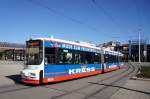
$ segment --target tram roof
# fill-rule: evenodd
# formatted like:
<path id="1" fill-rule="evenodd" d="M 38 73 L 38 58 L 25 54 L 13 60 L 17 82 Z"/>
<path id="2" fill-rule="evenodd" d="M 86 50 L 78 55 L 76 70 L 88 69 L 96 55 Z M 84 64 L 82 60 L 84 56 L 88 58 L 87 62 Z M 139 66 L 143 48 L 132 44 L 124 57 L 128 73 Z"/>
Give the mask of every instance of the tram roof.
<path id="1" fill-rule="evenodd" d="M 109 49 L 104 49 L 104 53 L 107 54 L 115 55 L 119 56 L 123 56 L 123 54 L 121 52 L 117 51 L 113 51 Z"/>
<path id="2" fill-rule="evenodd" d="M 89 44 L 84 44 L 73 41 L 69 41 L 60 39 L 52 38 L 35 38 L 32 40 L 38 40 L 36 39 L 43 40 L 57 42 L 59 42 L 73 45 L 85 47 L 96 49 L 102 51 L 104 53 L 110 54 L 113 55 L 123 56 L 123 54 L 121 52 L 115 51 L 110 50 L 105 48 L 93 46 Z"/>
<path id="3" fill-rule="evenodd" d="M 73 45 L 85 47 L 91 48 L 99 50 L 102 50 L 102 48 L 90 45 L 91 44 L 84 44 L 73 41 L 69 41 L 60 39 L 52 38 L 34 38 L 36 39 L 43 40 L 56 42 L 60 42 Z"/>

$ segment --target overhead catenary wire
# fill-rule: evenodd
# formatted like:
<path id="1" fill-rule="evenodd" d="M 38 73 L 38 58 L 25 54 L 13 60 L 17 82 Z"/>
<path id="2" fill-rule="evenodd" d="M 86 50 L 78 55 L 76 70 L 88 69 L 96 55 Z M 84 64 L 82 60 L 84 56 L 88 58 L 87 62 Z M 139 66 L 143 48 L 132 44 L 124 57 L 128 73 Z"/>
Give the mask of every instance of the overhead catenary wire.
<path id="1" fill-rule="evenodd" d="M 101 4 L 96 2 L 96 0 L 92 0 L 92 3 L 98 8 L 100 8 L 98 9 L 102 11 L 100 12 L 102 12 L 114 23 L 117 27 L 120 26 L 116 21 L 114 17 L 107 12 L 102 6 Z"/>
<path id="2" fill-rule="evenodd" d="M 96 0 L 92 0 L 92 2 L 94 5 L 95 6 L 101 11 L 99 12 L 101 12 L 106 16 L 107 16 L 110 21 L 116 26 L 117 30 L 121 32 L 122 34 L 126 34 L 123 32 L 122 32 L 121 28 L 122 28 L 120 24 L 117 22 L 116 21 L 114 17 L 109 13 L 108 13 L 107 9 L 106 11 L 105 9 L 101 4 L 96 2 Z M 118 35 L 117 36 L 121 34 L 119 33 L 114 33 L 114 35 Z M 119 38 L 118 36 L 117 38 Z M 112 36 L 112 38 L 113 38 L 113 37 Z"/>
<path id="3" fill-rule="evenodd" d="M 26 0 L 29 2 L 33 3 L 35 5 L 39 6 L 44 9 L 46 9 L 52 13 L 63 17 L 71 21 L 79 24 L 83 26 L 87 27 L 87 28 L 97 32 L 99 32 L 98 29 L 86 23 L 80 21 L 74 18 L 64 14 L 64 13 L 61 12 L 54 9 L 49 6 L 48 6 L 45 4 L 38 1 L 32 0 Z"/>

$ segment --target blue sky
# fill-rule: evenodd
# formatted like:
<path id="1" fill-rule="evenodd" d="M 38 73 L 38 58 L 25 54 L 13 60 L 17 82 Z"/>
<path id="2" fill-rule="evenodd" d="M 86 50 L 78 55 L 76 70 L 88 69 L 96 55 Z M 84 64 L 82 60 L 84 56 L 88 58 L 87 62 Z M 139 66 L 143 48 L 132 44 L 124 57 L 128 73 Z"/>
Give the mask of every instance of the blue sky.
<path id="1" fill-rule="evenodd" d="M 73 40 L 90 41 L 96 43 L 102 43 L 107 42 L 112 40 L 117 41 L 125 42 L 130 39 L 134 39 L 138 38 L 138 30 L 140 26 L 141 30 L 141 37 L 150 39 L 150 0 L 0 0 L 0 41 L 3 41 L 17 43 L 23 43 L 30 38 L 41 37 L 50 37 L 52 34 L 56 38 L 75 41 Z"/>

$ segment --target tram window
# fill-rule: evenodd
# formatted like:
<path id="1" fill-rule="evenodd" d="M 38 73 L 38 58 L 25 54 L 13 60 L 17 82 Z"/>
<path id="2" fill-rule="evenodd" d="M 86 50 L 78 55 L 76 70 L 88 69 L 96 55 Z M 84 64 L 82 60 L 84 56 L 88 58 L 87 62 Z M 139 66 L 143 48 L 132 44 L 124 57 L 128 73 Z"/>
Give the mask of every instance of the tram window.
<path id="1" fill-rule="evenodd" d="M 75 55 L 75 59 L 74 57 L 75 63 L 76 64 L 95 64 L 100 63 L 100 55 L 88 52 L 76 52 Z"/>
<path id="2" fill-rule="evenodd" d="M 86 55 L 85 58 L 86 62 L 85 60 L 85 64 L 89 64 L 92 63 L 92 57 L 90 55 Z"/>
<path id="3" fill-rule="evenodd" d="M 113 55 L 110 55 L 110 63 L 114 62 L 115 58 Z"/>
<path id="4" fill-rule="evenodd" d="M 117 62 L 117 56 L 113 56 L 114 58 L 113 62 Z"/>
<path id="5" fill-rule="evenodd" d="M 109 55 L 105 55 L 105 61 L 106 63 L 109 62 Z"/>
<path id="6" fill-rule="evenodd" d="M 73 50 L 69 50 L 59 49 L 58 54 L 57 52 L 57 57 L 56 61 L 57 59 L 57 64 L 95 64 L 100 63 L 100 55 L 98 54 L 96 55 L 95 53 L 87 52 L 77 51 Z"/>
<path id="7" fill-rule="evenodd" d="M 119 57 L 118 56 L 114 56 L 116 57 L 116 62 L 119 62 Z"/>
<path id="8" fill-rule="evenodd" d="M 123 57 L 120 57 L 120 62 L 123 62 Z"/>
<path id="9" fill-rule="evenodd" d="M 105 56 L 105 61 L 106 63 L 110 63 L 114 62 L 115 56 L 107 54 Z"/>
<path id="10" fill-rule="evenodd" d="M 83 54 L 85 53 L 81 54 L 81 59 L 80 57 L 81 62 L 79 63 L 84 64 L 85 62 L 85 54 Z"/>
<path id="11" fill-rule="evenodd" d="M 58 54 L 57 54 L 59 58 L 58 57 L 58 61 L 59 59 L 58 64 L 72 64 L 73 60 L 73 55 L 70 51 L 69 53 L 69 50 L 64 50 L 60 49 Z"/>
<path id="12" fill-rule="evenodd" d="M 101 61 L 101 60 L 100 57 L 101 59 L 100 55 L 96 54 L 95 53 L 94 60 L 94 64 L 100 63 Z"/>
<path id="13" fill-rule="evenodd" d="M 79 64 L 80 58 L 80 54 L 76 53 L 74 55 L 74 62 L 75 64 Z"/>
<path id="14" fill-rule="evenodd" d="M 94 54 L 92 53 L 86 52 L 85 55 L 85 64 L 93 64 L 94 62 Z"/>
<path id="15" fill-rule="evenodd" d="M 117 56 L 115 56 L 115 61 L 118 62 L 119 62 L 119 57 Z"/>
<path id="16" fill-rule="evenodd" d="M 85 62 L 85 56 L 86 56 L 84 52 L 76 52 L 75 55 L 75 59 L 74 57 L 75 63 L 76 64 L 84 64 Z"/>
<path id="17" fill-rule="evenodd" d="M 72 53 L 64 53 L 63 56 L 64 61 L 63 59 L 64 63 L 71 64 L 72 62 Z"/>
<path id="18" fill-rule="evenodd" d="M 45 48 L 45 64 L 55 64 L 55 48 Z"/>
<path id="19" fill-rule="evenodd" d="M 118 62 L 123 62 L 123 58 L 120 56 L 118 56 Z"/>

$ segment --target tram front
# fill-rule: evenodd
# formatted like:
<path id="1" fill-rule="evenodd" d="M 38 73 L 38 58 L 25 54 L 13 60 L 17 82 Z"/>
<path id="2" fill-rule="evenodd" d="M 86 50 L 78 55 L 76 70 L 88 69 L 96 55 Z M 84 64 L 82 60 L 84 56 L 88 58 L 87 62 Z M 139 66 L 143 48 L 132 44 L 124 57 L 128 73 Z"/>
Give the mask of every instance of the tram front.
<path id="1" fill-rule="evenodd" d="M 21 72 L 21 76 L 22 80 L 23 83 L 38 84 L 42 83 L 43 79 L 44 62 L 43 55 L 43 41 L 41 40 L 30 40 L 26 42 L 26 51 L 25 64 L 24 68 Z"/>

